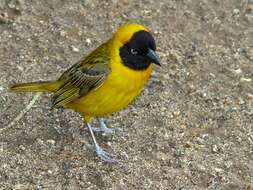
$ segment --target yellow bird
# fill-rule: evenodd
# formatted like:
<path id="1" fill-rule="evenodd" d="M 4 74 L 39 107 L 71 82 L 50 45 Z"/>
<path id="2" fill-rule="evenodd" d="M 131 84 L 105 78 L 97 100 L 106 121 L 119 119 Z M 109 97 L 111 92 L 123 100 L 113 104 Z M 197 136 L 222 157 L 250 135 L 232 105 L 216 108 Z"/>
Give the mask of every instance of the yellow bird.
<path id="1" fill-rule="evenodd" d="M 152 63 L 160 65 L 160 60 L 156 53 L 156 46 L 154 38 L 148 30 L 144 26 L 137 24 L 125 24 L 116 31 L 112 38 L 101 45 L 92 52 L 63 73 L 58 80 L 52 81 L 17 84 L 11 87 L 11 90 L 17 92 L 53 92 L 52 103 L 53 107 L 59 108 L 61 107 L 74 110 L 82 115 L 92 137 L 92 146 L 94 151 L 101 160 L 108 162 L 117 162 L 114 158 L 100 147 L 96 141 L 93 131 L 108 133 L 113 132 L 106 125 L 103 119 L 99 119 L 100 124 L 100 128 L 93 128 L 89 123 L 94 118 L 99 118 L 117 111 L 125 107 L 140 93 L 150 76 L 153 67 Z"/>

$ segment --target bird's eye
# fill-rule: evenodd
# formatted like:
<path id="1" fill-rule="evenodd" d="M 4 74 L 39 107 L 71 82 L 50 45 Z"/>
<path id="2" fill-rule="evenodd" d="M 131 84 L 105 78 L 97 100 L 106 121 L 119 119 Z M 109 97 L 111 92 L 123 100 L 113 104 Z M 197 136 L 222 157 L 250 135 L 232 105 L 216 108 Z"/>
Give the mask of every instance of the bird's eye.
<path id="1" fill-rule="evenodd" d="M 131 49 L 131 54 L 136 55 L 138 52 L 136 49 Z"/>

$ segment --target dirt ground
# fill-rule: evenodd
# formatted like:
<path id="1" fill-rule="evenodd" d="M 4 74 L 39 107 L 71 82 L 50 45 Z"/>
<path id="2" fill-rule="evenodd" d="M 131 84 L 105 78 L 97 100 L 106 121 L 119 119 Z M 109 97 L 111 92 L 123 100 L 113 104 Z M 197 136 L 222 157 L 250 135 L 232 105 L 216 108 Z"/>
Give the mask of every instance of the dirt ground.
<path id="1" fill-rule="evenodd" d="M 0 0 L 0 189 L 113 189 L 117 190 L 134 189 L 181 189 L 224 189 L 228 190 L 239 189 L 253 190 L 253 184 L 253 0 L 162 0 L 158 1 L 146 0 L 111 0 L 107 1 L 91 0 L 48 0 L 44 1 L 32 0 Z M 89 141 L 88 131 L 83 126 L 82 118 L 75 112 L 68 110 L 61 111 L 51 108 L 49 94 L 42 94 L 36 102 L 31 102 L 35 94 L 15 94 L 8 92 L 8 86 L 18 82 L 55 79 L 66 69 L 107 39 L 119 25 L 130 22 L 142 23 L 152 31 L 157 41 L 158 51 L 162 61 L 162 68 L 156 68 L 142 95 L 128 108 L 107 118 L 107 122 L 111 127 L 122 129 L 111 137 L 97 136 L 100 145 L 116 156 L 120 163 L 114 165 L 106 164 L 96 159 L 86 146 Z M 19 115 L 27 109 L 27 114 Z"/>

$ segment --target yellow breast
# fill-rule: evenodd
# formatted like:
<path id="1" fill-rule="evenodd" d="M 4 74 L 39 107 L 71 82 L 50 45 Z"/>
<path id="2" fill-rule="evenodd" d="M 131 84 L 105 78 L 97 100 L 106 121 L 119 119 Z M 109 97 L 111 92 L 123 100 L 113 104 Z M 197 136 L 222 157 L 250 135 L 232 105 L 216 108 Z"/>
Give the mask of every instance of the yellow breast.
<path id="1" fill-rule="evenodd" d="M 152 70 L 152 63 L 146 70 L 142 71 L 137 71 L 130 69 L 122 64 L 119 54 L 118 49 L 120 48 L 111 48 L 111 64 L 110 62 L 111 71 L 104 83 L 98 88 L 90 92 L 82 98 L 78 99 L 71 103 L 70 107 L 83 115 L 86 120 L 98 116 L 103 116 L 118 111 L 126 106 L 140 93 L 149 77 Z"/>

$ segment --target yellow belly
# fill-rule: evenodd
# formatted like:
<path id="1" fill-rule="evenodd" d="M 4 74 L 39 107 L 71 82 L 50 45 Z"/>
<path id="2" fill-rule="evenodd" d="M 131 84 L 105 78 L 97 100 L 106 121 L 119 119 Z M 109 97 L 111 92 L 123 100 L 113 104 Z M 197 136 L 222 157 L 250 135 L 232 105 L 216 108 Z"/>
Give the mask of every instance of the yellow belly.
<path id="1" fill-rule="evenodd" d="M 94 117 L 103 116 L 118 111 L 126 106 L 140 93 L 149 77 L 152 70 L 152 65 L 150 65 L 148 69 L 144 71 L 134 71 L 124 66 L 121 63 L 115 66 L 117 67 L 112 67 L 112 70 L 105 82 L 97 89 L 90 92 L 86 95 L 74 101 L 67 105 L 67 107 L 73 109 L 78 112 L 82 114 L 86 121 L 88 121 Z"/>

